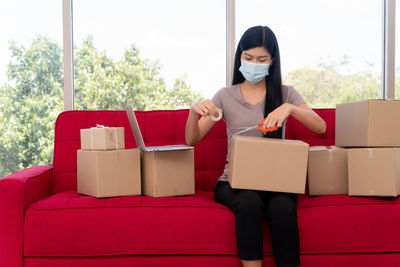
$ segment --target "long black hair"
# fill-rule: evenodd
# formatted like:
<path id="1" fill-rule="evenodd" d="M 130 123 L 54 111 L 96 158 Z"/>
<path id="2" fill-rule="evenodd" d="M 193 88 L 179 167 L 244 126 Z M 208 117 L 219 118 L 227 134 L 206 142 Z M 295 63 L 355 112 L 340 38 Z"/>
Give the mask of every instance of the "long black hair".
<path id="1" fill-rule="evenodd" d="M 243 51 L 262 46 L 269 52 L 272 58 L 272 62 L 269 68 L 269 75 L 266 76 L 266 97 L 264 111 L 264 118 L 268 116 L 268 114 L 281 105 L 283 101 L 282 96 L 282 81 L 279 49 L 277 40 L 274 34 L 270 28 L 266 26 L 256 26 L 249 29 L 244 33 L 239 42 L 236 50 L 232 85 L 238 84 L 244 82 L 245 78 L 239 70 L 241 63 L 241 56 Z M 267 133 L 264 137 L 277 138 L 282 138 L 282 129 L 280 128 L 276 131 Z"/>

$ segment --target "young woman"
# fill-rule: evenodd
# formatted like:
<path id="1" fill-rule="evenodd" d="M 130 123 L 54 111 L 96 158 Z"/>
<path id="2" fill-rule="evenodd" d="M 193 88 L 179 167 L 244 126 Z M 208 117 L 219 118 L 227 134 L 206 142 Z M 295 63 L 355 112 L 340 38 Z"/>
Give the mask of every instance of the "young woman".
<path id="1" fill-rule="evenodd" d="M 234 69 L 233 85 L 219 90 L 211 100 L 205 100 L 192 105 L 187 122 L 185 134 L 186 142 L 190 145 L 196 145 L 216 123 L 212 117 L 218 116 L 221 111 L 227 127 L 228 145 L 227 162 L 229 160 L 231 136 L 242 128 L 254 125 L 266 118 L 263 127 L 268 128 L 275 126 L 281 127 L 276 131 L 267 133 L 264 137 L 280 138 L 284 136 L 284 123 L 290 115 L 302 123 L 313 132 L 324 133 L 326 128 L 325 122 L 308 106 L 303 98 L 293 87 L 282 85 L 279 47 L 274 33 L 267 26 L 256 26 L 247 30 L 241 38 L 236 51 Z M 237 189 L 232 189 L 227 181 L 229 166 L 229 161 L 216 185 L 214 199 L 232 210 L 235 216 L 237 245 L 239 258 L 244 266 L 262 266 L 263 250 L 262 220 L 265 216 L 270 228 L 274 258 L 278 267 L 298 266 L 300 262 L 299 251 L 299 236 L 296 207 L 298 194 L 264 191 Z M 255 130 L 245 134 L 258 137 L 263 135 L 261 131 Z M 198 113 L 203 117 L 198 121 Z"/>

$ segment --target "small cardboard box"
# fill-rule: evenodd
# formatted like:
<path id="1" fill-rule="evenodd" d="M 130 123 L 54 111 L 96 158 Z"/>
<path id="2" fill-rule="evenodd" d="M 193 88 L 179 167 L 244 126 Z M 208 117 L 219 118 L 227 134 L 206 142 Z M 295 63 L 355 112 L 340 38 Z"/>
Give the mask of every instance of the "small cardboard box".
<path id="1" fill-rule="evenodd" d="M 336 146 L 369 147 L 387 147 L 400 146 L 400 122 L 399 118 L 400 110 L 400 100 L 365 100 L 367 101 L 339 104 L 336 105 L 336 116 L 335 139 Z"/>
<path id="2" fill-rule="evenodd" d="M 117 196 L 140 195 L 141 191 L 140 166 L 140 151 L 137 149 L 120 149 L 122 150 L 88 151 L 78 150 L 77 155 L 77 191 L 80 193 L 97 197 L 112 197 Z"/>
<path id="3" fill-rule="evenodd" d="M 348 149 L 348 162 L 349 184 L 349 195 L 354 196 L 390 196 L 395 197 L 400 194 L 400 148 L 357 148 L 357 149 Z"/>
<path id="4" fill-rule="evenodd" d="M 310 195 L 319 195 L 342 194 L 348 194 L 348 180 L 347 149 L 334 146 L 318 146 L 314 147 L 310 147 L 309 151 L 308 166 L 308 186 Z"/>
<path id="5" fill-rule="evenodd" d="M 195 190 L 194 175 L 194 149 L 190 149 L 186 150 L 153 151 L 142 151 L 142 190 L 144 195 L 156 197 L 161 197 L 187 195 L 194 194 Z"/>
<path id="6" fill-rule="evenodd" d="M 81 129 L 80 133 L 81 137 L 81 150 L 106 150 L 125 149 L 124 127 L 94 127 L 89 129 Z"/>
<path id="7" fill-rule="evenodd" d="M 232 188 L 250 189 L 259 190 L 299 193 L 305 193 L 308 152 L 309 145 L 301 141 L 276 139 L 270 138 L 243 136 L 236 135 L 232 138 L 230 160 L 230 165 L 228 179 Z"/>

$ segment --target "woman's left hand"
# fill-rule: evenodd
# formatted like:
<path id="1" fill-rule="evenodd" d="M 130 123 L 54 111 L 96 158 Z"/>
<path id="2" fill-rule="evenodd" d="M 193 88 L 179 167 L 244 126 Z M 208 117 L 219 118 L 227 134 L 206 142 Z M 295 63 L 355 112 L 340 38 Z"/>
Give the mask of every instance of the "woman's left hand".
<path id="1" fill-rule="evenodd" d="M 267 128 L 276 127 L 274 126 L 282 127 L 283 122 L 291 115 L 295 107 L 291 104 L 289 103 L 285 103 L 280 106 L 271 112 L 269 114 L 265 120 L 263 124 L 263 128 Z"/>

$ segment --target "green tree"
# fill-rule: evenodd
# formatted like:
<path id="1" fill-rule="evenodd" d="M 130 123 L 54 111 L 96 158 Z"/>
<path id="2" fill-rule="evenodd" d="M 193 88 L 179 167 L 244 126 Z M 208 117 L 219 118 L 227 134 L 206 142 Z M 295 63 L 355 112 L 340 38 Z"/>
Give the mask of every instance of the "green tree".
<path id="1" fill-rule="evenodd" d="M 314 67 L 305 67 L 288 73 L 284 78 L 284 83 L 295 87 L 304 97 L 311 107 L 334 107 L 339 103 L 351 102 L 374 98 L 380 98 L 381 88 L 381 83 L 380 76 L 368 70 L 355 73 L 346 74 L 340 69 L 346 69 L 350 62 L 348 57 L 344 57 L 341 62 L 327 62 L 323 61 Z"/>
<path id="2" fill-rule="evenodd" d="M 48 164 L 51 162 L 53 145 L 54 130 L 53 126 L 57 115 L 61 112 L 63 107 L 62 70 L 61 48 L 57 43 L 44 36 L 40 36 L 27 48 L 18 45 L 14 42 L 10 42 L 11 60 L 8 66 L 8 83 L 0 87 L 0 153 L 2 157 L 0 171 L 0 177 L 32 165 Z"/>
<path id="3" fill-rule="evenodd" d="M 62 51 L 59 44 L 45 36 L 38 36 L 28 48 L 10 41 L 11 61 L 8 66 L 8 82 L 0 87 L 0 178 L 6 175 L 25 168 L 36 165 L 51 164 L 52 160 L 54 132 L 54 123 L 59 113 L 63 111 L 63 92 Z M 93 38 L 89 36 L 83 42 L 81 46 L 75 48 L 75 109 L 123 109 L 126 104 L 131 103 L 138 110 L 164 109 L 185 108 L 195 101 L 202 99 L 200 95 L 192 91 L 183 78 L 177 79 L 173 87 L 168 89 L 160 74 L 160 64 L 156 61 L 140 58 L 138 50 L 132 45 L 126 50 L 124 56 L 121 60 L 114 60 L 106 55 L 105 51 L 100 52 L 94 46 Z"/>
<path id="4" fill-rule="evenodd" d="M 76 108 L 81 109 L 122 109 L 128 104 L 132 104 L 136 110 L 171 109 L 189 107 L 192 102 L 202 99 L 200 94 L 193 92 L 183 79 L 176 79 L 174 86 L 168 89 L 165 82 L 160 76 L 160 66 L 159 62 L 140 58 L 138 49 L 133 45 L 126 49 L 122 59 L 116 61 L 106 55 L 105 51 L 100 52 L 95 48 L 92 36 L 88 36 L 83 42 L 81 47 L 75 48 L 75 98 Z"/>

